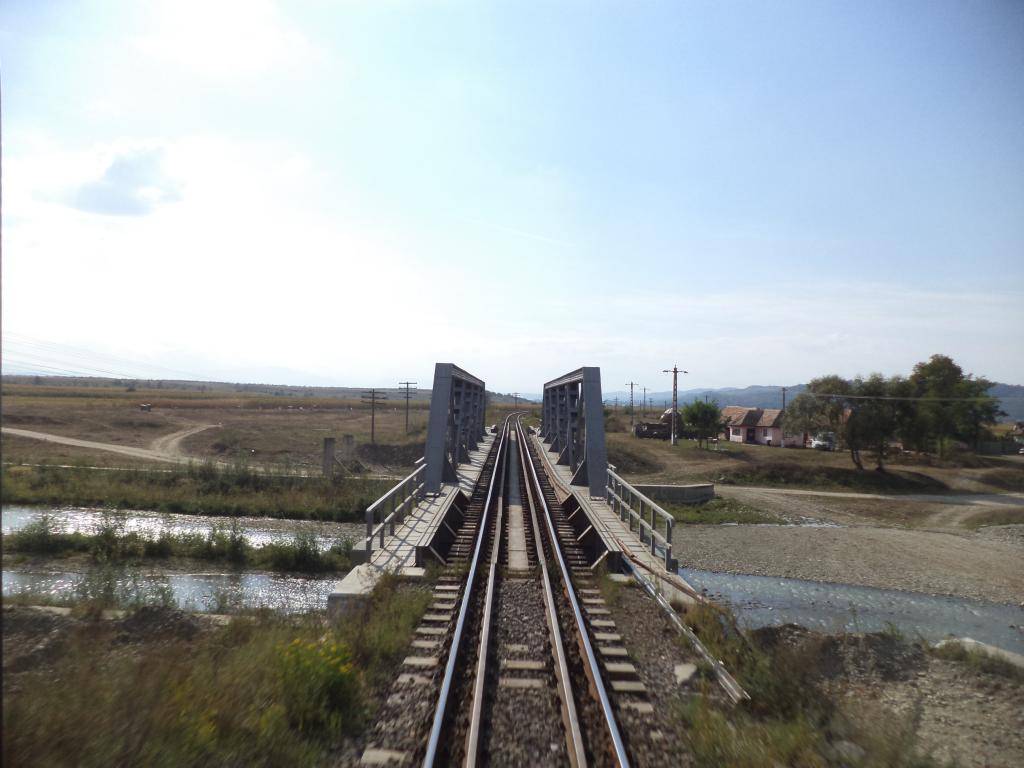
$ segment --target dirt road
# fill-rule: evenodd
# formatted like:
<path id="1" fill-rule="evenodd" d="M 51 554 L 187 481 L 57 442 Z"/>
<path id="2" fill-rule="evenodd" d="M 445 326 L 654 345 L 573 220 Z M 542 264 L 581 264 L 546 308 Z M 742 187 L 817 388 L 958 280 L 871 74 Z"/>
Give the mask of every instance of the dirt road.
<path id="1" fill-rule="evenodd" d="M 2 427 L 2 433 L 61 444 L 115 453 L 130 457 L 170 463 L 186 463 L 193 459 L 181 453 L 180 444 L 184 438 L 215 426 L 210 423 L 192 426 L 155 439 L 149 449 L 79 439 L 47 433 L 8 427 Z"/>

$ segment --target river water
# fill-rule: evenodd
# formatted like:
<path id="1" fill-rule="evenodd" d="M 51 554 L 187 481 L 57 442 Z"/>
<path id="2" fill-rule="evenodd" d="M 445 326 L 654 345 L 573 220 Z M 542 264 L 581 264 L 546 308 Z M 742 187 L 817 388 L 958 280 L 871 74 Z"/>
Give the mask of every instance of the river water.
<path id="1" fill-rule="evenodd" d="M 235 522 L 251 545 L 258 547 L 270 543 L 283 543 L 291 540 L 296 533 L 305 532 L 316 536 L 320 547 L 324 550 L 347 539 L 354 542 L 365 536 L 365 523 L 343 523 L 306 520 L 285 520 L 263 517 L 233 517 L 162 513 L 136 510 L 114 512 L 92 508 L 55 508 L 3 505 L 2 510 L 2 530 L 5 535 L 18 530 L 48 514 L 55 528 L 65 532 L 95 533 L 105 523 L 114 522 L 126 532 L 135 532 L 155 538 L 164 530 L 174 534 L 198 534 L 205 535 L 215 527 L 224 529 Z"/>
<path id="2" fill-rule="evenodd" d="M 206 612 L 264 607 L 287 612 L 323 610 L 338 577 L 323 578 L 262 572 L 222 570 L 195 572 L 176 571 L 150 565 L 139 568 L 104 569 L 81 566 L 82 570 L 71 571 L 58 560 L 44 566 L 11 567 L 6 563 L 2 573 L 3 595 L 8 596 L 24 592 L 67 600 L 99 591 L 115 595 L 122 602 L 129 603 L 168 595 L 183 609 Z M 135 532 L 155 538 L 164 530 L 174 534 L 207 534 L 216 527 L 224 529 L 234 521 L 252 546 L 289 542 L 298 532 L 313 533 L 322 551 L 346 540 L 354 541 L 366 534 L 363 523 L 340 523 L 255 517 L 227 517 L 160 513 L 145 511 L 112 512 L 91 508 L 53 508 L 4 505 L 2 509 L 2 529 L 5 536 L 48 514 L 55 528 L 67 532 L 95 533 L 102 525 L 113 522 L 126 532 Z"/>
<path id="3" fill-rule="evenodd" d="M 792 622 L 825 632 L 882 630 L 892 625 L 911 638 L 919 635 L 933 642 L 951 635 L 971 638 L 1024 654 L 1024 611 L 1019 607 L 961 598 L 783 578 L 716 573 L 683 568 L 679 573 L 697 589 L 704 589 L 711 598 L 730 605 L 743 625 L 751 628 Z M 164 592 L 183 608 L 201 611 L 263 607 L 292 612 L 323 609 L 337 577 L 321 578 L 258 572 L 209 571 L 179 572 L 153 567 L 102 573 L 90 568 L 71 572 L 57 560 L 51 567 L 3 568 L 3 595 L 27 592 L 65 599 L 97 587 L 97 582 L 127 599 Z M 234 519 L 253 546 L 290 540 L 299 531 L 314 533 L 322 550 L 346 539 L 354 540 L 366 534 L 364 524 L 243 517 Z M 6 505 L 2 509 L 3 534 L 18 530 L 46 513 L 62 530 L 93 532 L 112 516 L 108 511 L 86 508 L 54 509 Z M 233 518 L 133 511 L 115 517 L 126 530 L 156 536 L 162 531 L 205 534 L 213 528 L 228 526 Z"/>
<path id="4" fill-rule="evenodd" d="M 968 637 L 1019 653 L 1024 653 L 1024 610 L 1016 606 L 962 598 L 929 595 L 921 593 L 785 578 L 719 573 L 683 568 L 678 572 L 690 584 L 716 601 L 731 606 L 742 625 L 750 628 L 795 623 L 827 633 L 877 631 L 893 626 L 912 639 L 918 635 L 932 643 L 950 636 Z"/>

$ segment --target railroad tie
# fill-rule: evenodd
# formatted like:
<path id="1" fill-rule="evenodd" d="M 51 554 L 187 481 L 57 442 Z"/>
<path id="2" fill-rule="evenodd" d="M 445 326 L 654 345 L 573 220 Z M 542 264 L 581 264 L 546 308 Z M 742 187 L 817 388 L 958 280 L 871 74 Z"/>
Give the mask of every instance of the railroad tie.
<path id="1" fill-rule="evenodd" d="M 417 639 L 412 642 L 412 647 L 427 650 L 436 650 L 440 644 L 438 640 L 427 640 Z"/>
<path id="2" fill-rule="evenodd" d="M 404 665 L 422 669 L 433 668 L 437 667 L 438 663 L 438 657 L 409 656 L 404 659 L 403 663 Z"/>
<path id="3" fill-rule="evenodd" d="M 605 662 L 604 666 L 609 675 L 614 678 L 623 679 L 636 679 L 638 675 L 635 667 L 632 663 L 624 662 Z"/>
<path id="4" fill-rule="evenodd" d="M 614 692 L 621 693 L 625 693 L 646 694 L 646 687 L 643 682 L 631 680 L 611 680 L 611 686 Z"/>
<path id="5" fill-rule="evenodd" d="M 599 642 L 621 642 L 621 635 L 617 633 L 603 632 L 594 632 L 594 639 Z"/>
<path id="6" fill-rule="evenodd" d="M 500 687 L 528 690 L 539 689 L 543 689 L 545 685 L 544 681 L 534 678 L 506 677 L 500 677 L 498 682 Z"/>
<path id="7" fill-rule="evenodd" d="M 525 671 L 541 671 L 545 667 L 544 662 L 533 660 L 511 659 L 501 659 L 501 669 Z"/>
<path id="8" fill-rule="evenodd" d="M 451 613 L 428 613 L 423 615 L 421 620 L 427 622 L 441 622 L 448 623 L 451 619 Z"/>
<path id="9" fill-rule="evenodd" d="M 628 652 L 624 647 L 610 646 L 599 646 L 598 649 L 603 656 L 621 658 L 628 657 Z"/>
<path id="10" fill-rule="evenodd" d="M 365 766 L 408 765 L 412 763 L 412 755 L 403 751 L 391 750 L 374 747 L 367 747 L 364 751 L 361 759 L 360 764 Z"/>

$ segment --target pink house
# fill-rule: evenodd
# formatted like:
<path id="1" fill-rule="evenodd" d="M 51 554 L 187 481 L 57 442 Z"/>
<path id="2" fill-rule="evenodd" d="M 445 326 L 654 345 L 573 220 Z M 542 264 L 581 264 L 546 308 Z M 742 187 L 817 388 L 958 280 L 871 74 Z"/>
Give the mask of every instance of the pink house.
<path id="1" fill-rule="evenodd" d="M 774 446 L 803 446 L 803 436 L 783 436 L 782 421 L 782 409 L 766 409 L 735 406 L 728 406 L 722 409 L 722 418 L 724 426 L 724 437 L 732 442 L 747 443 Z"/>

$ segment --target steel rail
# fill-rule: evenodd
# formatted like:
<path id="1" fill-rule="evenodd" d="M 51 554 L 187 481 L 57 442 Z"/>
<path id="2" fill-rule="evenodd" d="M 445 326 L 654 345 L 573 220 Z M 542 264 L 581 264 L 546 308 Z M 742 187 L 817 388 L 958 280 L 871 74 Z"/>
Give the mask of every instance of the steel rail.
<path id="1" fill-rule="evenodd" d="M 542 488 L 531 457 L 529 464 L 530 475 L 536 487 L 552 546 L 552 552 L 557 561 L 572 609 L 579 639 L 586 658 L 586 670 L 594 691 L 596 691 L 604 720 L 611 739 L 616 762 L 624 768 L 629 768 L 629 759 L 603 681 L 599 667 L 573 586 L 569 572 L 564 560 L 553 523 L 551 514 L 543 495 Z"/>
<path id="2" fill-rule="evenodd" d="M 463 633 L 471 601 L 472 591 L 490 511 L 492 495 L 497 477 L 501 474 L 500 470 L 503 451 L 507 448 L 510 417 L 507 417 L 498 447 L 494 467 L 490 480 L 470 568 L 449 653 L 444 676 L 436 707 L 432 726 L 423 763 L 423 768 L 432 768 L 435 763 L 439 746 Z"/>
<path id="3" fill-rule="evenodd" d="M 586 754 L 572 690 L 568 666 L 550 579 L 544 554 L 540 526 L 537 516 L 537 506 L 534 500 L 534 493 L 529 482 L 526 482 L 526 502 L 530 509 L 537 559 L 540 568 L 551 642 L 556 664 L 556 677 L 559 687 L 559 694 L 563 707 L 563 719 L 566 727 L 568 752 L 571 764 L 576 768 L 584 768 L 587 764 Z M 517 445 L 520 456 L 521 470 L 526 480 L 526 464 L 531 461 L 527 447 L 526 438 L 521 423 L 517 418 Z"/>
<path id="4" fill-rule="evenodd" d="M 486 685 L 487 656 L 490 640 L 490 634 L 493 617 L 493 608 L 496 576 L 498 570 L 502 529 L 505 480 L 509 473 L 510 467 L 507 457 L 510 452 L 506 451 L 506 461 L 501 470 L 501 482 L 496 503 L 497 513 L 495 525 L 496 537 L 492 546 L 481 626 L 476 673 L 475 675 L 469 727 L 467 731 L 464 765 L 472 767 L 477 763 L 482 717 L 484 693 Z"/>

